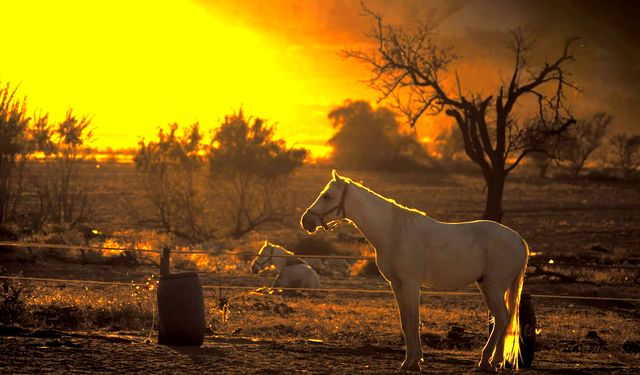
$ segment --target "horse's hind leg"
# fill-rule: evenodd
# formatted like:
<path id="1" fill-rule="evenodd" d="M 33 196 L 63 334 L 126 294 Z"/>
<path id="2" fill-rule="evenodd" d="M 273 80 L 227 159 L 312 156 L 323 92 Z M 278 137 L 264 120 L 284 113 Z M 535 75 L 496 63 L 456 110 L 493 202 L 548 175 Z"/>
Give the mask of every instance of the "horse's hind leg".
<path id="1" fill-rule="evenodd" d="M 503 359 L 504 333 L 507 327 L 508 321 L 508 313 L 504 299 L 504 293 L 507 290 L 487 282 L 477 283 L 486 305 L 494 319 L 493 329 L 483 350 L 481 359 L 478 365 L 481 369 L 485 370 L 494 371 L 496 367 Z"/>

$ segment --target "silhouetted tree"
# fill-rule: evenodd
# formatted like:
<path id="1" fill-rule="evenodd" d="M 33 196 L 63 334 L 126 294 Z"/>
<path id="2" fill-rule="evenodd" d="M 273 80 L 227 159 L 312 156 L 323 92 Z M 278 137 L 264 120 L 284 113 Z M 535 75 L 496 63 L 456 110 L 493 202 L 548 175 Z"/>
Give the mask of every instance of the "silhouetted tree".
<path id="1" fill-rule="evenodd" d="M 282 178 L 291 174 L 293 170 L 301 166 L 307 154 L 307 150 L 301 149 L 287 148 L 283 140 L 274 140 L 274 130 L 263 119 L 246 117 L 241 109 L 236 113 L 226 116 L 224 121 L 214 133 L 207 157 L 209 162 L 211 186 L 221 197 L 221 202 L 224 206 L 223 213 L 231 225 L 230 233 L 232 237 L 237 238 L 265 223 L 282 220 L 290 212 L 285 188 L 287 184 Z"/>
<path id="2" fill-rule="evenodd" d="M 620 133 L 611 138 L 610 143 L 613 149 L 613 162 L 616 167 L 620 168 L 625 179 L 631 178 L 636 171 L 640 168 L 640 134 L 632 135 L 628 135 L 625 133 Z"/>
<path id="3" fill-rule="evenodd" d="M 542 179 L 546 178 L 550 166 L 554 159 L 546 153 L 540 152 L 533 152 L 528 155 L 529 160 L 533 163 L 533 166 L 537 169 L 538 173 L 538 178 Z"/>
<path id="4" fill-rule="evenodd" d="M 377 48 L 374 52 L 346 51 L 346 55 L 362 61 L 369 65 L 374 73 L 369 84 L 380 91 L 383 98 L 391 99 L 395 108 L 407 116 L 408 122 L 413 126 L 424 115 L 435 115 L 443 112 L 455 120 L 462 134 L 466 154 L 481 169 L 487 188 L 487 195 L 484 218 L 501 222 L 503 214 L 502 203 L 505 180 L 509 173 L 515 169 L 528 153 L 539 151 L 555 154 L 554 150 L 545 149 L 550 145 L 555 146 L 563 132 L 575 121 L 566 107 L 564 93 L 565 89 L 573 86 L 568 82 L 565 67 L 566 63 L 574 59 L 570 49 L 575 39 L 568 40 L 559 56 L 536 69 L 530 66 L 529 59 L 534 43 L 525 39 L 520 32 L 512 32 L 513 70 L 510 76 L 492 95 L 470 92 L 465 94 L 457 74 L 453 78 L 447 70 L 457 57 L 450 47 L 444 47 L 435 42 L 433 30 L 423 23 L 411 29 L 393 26 L 384 22 L 382 17 L 364 8 L 374 21 L 371 37 L 377 42 Z M 515 107 L 522 105 L 526 96 L 537 100 L 537 117 L 522 122 L 513 112 Z"/>
<path id="5" fill-rule="evenodd" d="M 185 128 L 179 133 L 179 127 L 177 123 L 172 123 L 166 131 L 161 128 L 158 132 L 157 140 L 146 142 L 141 140 L 134 159 L 137 170 L 142 178 L 142 182 L 148 197 L 156 208 L 159 218 L 164 229 L 182 236 L 194 239 L 202 239 L 212 235 L 207 227 L 202 207 L 204 206 L 200 192 L 196 188 L 196 179 L 198 171 L 202 168 L 204 160 L 201 154 L 202 149 L 202 137 L 198 122 Z"/>
<path id="6" fill-rule="evenodd" d="M 42 222 L 63 223 L 73 226 L 86 220 L 90 205 L 86 182 L 80 175 L 81 166 L 88 156 L 88 143 L 92 141 L 91 119 L 85 117 L 77 118 L 69 108 L 64 120 L 55 125 L 49 124 L 48 115 L 40 116 L 36 119 L 31 130 L 31 137 L 35 150 L 44 153 L 42 163 L 33 166 L 40 170 L 32 172 L 32 179 L 40 204 L 40 210 L 39 217 Z"/>
<path id="7" fill-rule="evenodd" d="M 15 217 L 17 205 L 21 196 L 23 184 L 23 174 L 28 151 L 26 134 L 30 119 L 26 114 L 26 100 L 16 99 L 17 88 L 12 88 L 8 82 L 4 87 L 0 87 L 0 224 Z"/>
<path id="8" fill-rule="evenodd" d="M 384 107 L 373 109 L 367 101 L 347 101 L 341 106 L 336 107 L 328 115 L 336 132 L 328 142 L 333 148 L 333 159 L 336 165 L 345 168 L 369 170 L 408 170 L 421 168 L 425 167 L 415 161 L 419 158 L 426 159 L 427 154 L 412 134 L 402 134 L 395 113 Z"/>
<path id="9" fill-rule="evenodd" d="M 434 140 L 434 150 L 438 152 L 444 162 L 451 162 L 460 154 L 464 153 L 464 141 L 461 133 L 456 129 L 451 127 L 439 133 Z"/>
<path id="10" fill-rule="evenodd" d="M 586 119 L 577 121 L 577 123 L 569 129 L 566 140 L 560 143 L 559 152 L 561 160 L 566 161 L 574 178 L 578 176 L 584 165 L 592 153 L 602 145 L 605 136 L 612 119 L 610 114 L 603 112 L 599 112 Z"/>

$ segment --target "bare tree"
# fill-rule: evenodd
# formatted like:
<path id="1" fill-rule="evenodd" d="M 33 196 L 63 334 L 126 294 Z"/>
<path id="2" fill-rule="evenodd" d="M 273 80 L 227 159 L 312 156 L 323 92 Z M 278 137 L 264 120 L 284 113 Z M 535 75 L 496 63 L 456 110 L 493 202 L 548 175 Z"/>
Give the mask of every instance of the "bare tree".
<path id="1" fill-rule="evenodd" d="M 538 173 L 538 178 L 542 179 L 546 178 L 550 167 L 553 160 L 553 158 L 546 153 L 540 152 L 534 152 L 529 155 L 528 158 L 533 164 L 533 166 L 537 169 Z"/>
<path id="2" fill-rule="evenodd" d="M 204 164 L 204 159 L 200 154 L 202 150 L 202 135 L 198 123 L 179 129 L 178 123 L 173 123 L 166 129 L 159 128 L 157 140 L 148 142 L 141 140 L 134 159 L 137 171 L 147 196 L 156 208 L 158 216 L 164 230 L 192 239 L 205 239 L 211 236 L 212 230 L 208 227 L 203 208 L 205 204 L 201 193 L 197 188 L 196 179 Z"/>
<path id="3" fill-rule="evenodd" d="M 48 122 L 48 115 L 41 116 L 36 119 L 31 130 L 31 136 L 35 144 L 35 149 L 43 153 L 42 163 L 33 166 L 32 179 L 40 205 L 40 218 L 43 222 L 64 223 L 74 226 L 86 220 L 91 206 L 89 199 L 87 181 L 81 178 L 80 170 L 89 155 L 87 146 L 92 140 L 91 119 L 85 116 L 79 119 L 69 108 L 64 120 L 53 126 Z"/>
<path id="4" fill-rule="evenodd" d="M 620 133 L 611 138 L 610 143 L 613 148 L 614 160 L 615 165 L 621 169 L 624 178 L 627 179 L 631 178 L 633 174 L 640 166 L 640 134 L 632 135 L 630 136 L 625 133 Z"/>
<path id="5" fill-rule="evenodd" d="M 602 145 L 603 139 L 612 120 L 611 115 L 605 112 L 598 112 L 587 119 L 578 121 L 568 132 L 568 139 L 562 142 L 560 148 L 560 154 L 561 160 L 566 161 L 574 178 L 578 176 L 584 165 L 593 152 Z"/>
<path id="6" fill-rule="evenodd" d="M 17 88 L 13 88 L 7 83 L 4 87 L 0 87 L 0 224 L 15 217 L 17 205 L 22 194 L 23 178 L 27 153 L 26 131 L 30 120 L 26 113 L 26 102 L 15 97 Z"/>
<path id="7" fill-rule="evenodd" d="M 499 221 L 503 218 L 502 200 L 506 176 L 517 167 L 526 155 L 532 152 L 544 152 L 551 155 L 555 154 L 555 147 L 568 127 L 575 122 L 565 103 L 564 91 L 568 88 L 576 88 L 568 81 L 565 64 L 575 59 L 570 49 L 576 38 L 567 40 L 562 51 L 557 58 L 537 68 L 530 67 L 529 58 L 535 43 L 527 39 L 518 31 L 512 32 L 513 70 L 508 81 L 501 84 L 494 96 L 471 92 L 464 93 L 457 72 L 453 80 L 446 80 L 451 63 L 458 58 L 450 47 L 443 47 L 434 41 L 432 29 L 424 23 L 412 28 L 403 28 L 384 23 L 381 16 L 365 8 L 365 12 L 373 19 L 374 23 L 370 37 L 376 41 L 378 49 L 372 52 L 362 51 L 345 51 L 346 56 L 361 60 L 372 68 L 371 86 L 380 91 L 382 99 L 389 99 L 394 103 L 394 107 L 405 115 L 411 127 L 424 115 L 436 115 L 443 112 L 455 120 L 462 135 L 466 154 L 481 170 L 487 186 L 487 197 L 484 218 Z M 513 113 L 516 106 L 522 105 L 527 97 L 533 98 L 537 104 L 536 116 L 527 120 L 521 120 Z M 455 82 L 455 87 L 445 87 L 451 82 Z"/>
<path id="8" fill-rule="evenodd" d="M 289 176 L 294 170 L 302 165 L 307 153 L 306 149 L 287 148 L 283 140 L 274 139 L 274 128 L 260 118 L 246 117 L 241 109 L 236 113 L 226 116 L 224 122 L 215 131 L 207 155 L 210 171 L 210 185 L 214 192 L 221 197 L 222 208 L 221 212 L 231 225 L 230 234 L 233 238 L 238 238 L 266 223 L 282 221 L 291 210 L 289 197 L 287 196 L 286 183 L 283 179 Z"/>

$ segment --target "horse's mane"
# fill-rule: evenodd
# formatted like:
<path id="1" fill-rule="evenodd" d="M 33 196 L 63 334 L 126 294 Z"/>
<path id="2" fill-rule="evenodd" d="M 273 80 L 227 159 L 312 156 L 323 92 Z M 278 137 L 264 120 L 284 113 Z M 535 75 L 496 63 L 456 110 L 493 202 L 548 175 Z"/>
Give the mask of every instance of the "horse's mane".
<path id="1" fill-rule="evenodd" d="M 368 192 L 381 199 L 387 202 L 396 207 L 409 212 L 423 216 L 428 217 L 426 213 L 420 210 L 413 208 L 408 207 L 401 204 L 394 200 L 395 199 L 385 197 L 380 194 L 361 184 L 347 177 L 340 176 L 346 183 L 351 184 L 363 189 Z"/>
<path id="2" fill-rule="evenodd" d="M 291 251 L 290 251 L 279 245 L 271 243 L 272 242 L 267 242 L 267 245 L 273 247 L 273 248 L 277 248 L 283 251 L 285 254 L 290 255 L 294 255 L 296 254 Z"/>

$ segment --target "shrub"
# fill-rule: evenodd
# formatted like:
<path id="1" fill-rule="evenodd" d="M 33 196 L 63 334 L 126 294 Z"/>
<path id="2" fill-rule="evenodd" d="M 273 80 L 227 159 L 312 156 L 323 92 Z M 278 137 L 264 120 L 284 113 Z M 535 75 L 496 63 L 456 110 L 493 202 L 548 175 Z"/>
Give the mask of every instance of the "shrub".
<path id="1" fill-rule="evenodd" d="M 291 247 L 292 251 L 296 254 L 303 255 L 328 255 L 335 254 L 336 250 L 334 244 L 326 239 L 317 236 L 313 237 L 300 237 L 296 243 Z"/>
<path id="2" fill-rule="evenodd" d="M 274 139 L 274 128 L 268 125 L 265 120 L 258 118 L 246 117 L 241 109 L 239 112 L 226 116 L 224 121 L 214 133 L 207 155 L 210 171 L 210 185 L 215 193 L 222 199 L 222 215 L 231 225 L 229 231 L 232 238 L 237 238 L 265 223 L 281 221 L 291 210 L 283 178 L 290 175 L 294 170 L 302 165 L 307 153 L 306 149 L 287 148 L 283 140 Z"/>
<path id="3" fill-rule="evenodd" d="M 613 149 L 615 166 L 621 170 L 624 178 L 629 180 L 640 167 L 640 134 L 636 135 L 628 135 L 625 133 L 619 133 L 610 140 L 610 143 Z"/>
<path id="4" fill-rule="evenodd" d="M 337 166 L 344 168 L 367 170 L 403 172 L 410 171 L 425 171 L 433 161 L 415 138 L 415 134 L 401 132 L 394 112 L 384 107 L 373 109 L 369 103 L 364 101 L 348 101 L 343 105 L 335 108 L 328 115 L 336 132 L 328 143 L 334 148 L 333 159 Z"/>
<path id="5" fill-rule="evenodd" d="M 183 128 L 181 134 L 178 134 L 178 124 L 174 123 L 167 130 L 159 129 L 157 140 L 146 142 L 143 138 L 140 142 L 134 160 L 146 194 L 155 207 L 160 221 L 164 230 L 195 239 L 202 239 L 210 235 L 210 231 L 205 224 L 206 220 L 203 216 L 203 199 L 200 193 L 196 188 L 196 179 L 198 172 L 202 169 L 203 161 L 201 154 L 202 146 L 201 142 L 202 138 L 197 122 L 188 128 Z"/>
<path id="6" fill-rule="evenodd" d="M 28 151 L 26 135 L 26 131 L 30 120 L 26 114 L 26 105 L 25 100 L 16 99 L 16 88 L 12 89 L 8 83 L 4 87 L 0 87 L 0 224 L 15 218 L 18 204 L 22 194 L 23 182 L 23 175 Z"/>
<path id="7" fill-rule="evenodd" d="M 43 153 L 42 163 L 33 163 L 32 180 L 39 202 L 39 216 L 40 222 L 65 223 L 75 226 L 83 222 L 87 219 L 90 209 L 90 205 L 87 182 L 81 179 L 80 170 L 83 164 L 88 160 L 89 152 L 88 145 L 92 140 L 91 120 L 87 117 L 77 118 L 71 109 L 67 111 L 65 119 L 54 126 L 49 123 L 48 114 L 37 118 L 30 132 L 35 151 L 39 151 Z"/>

